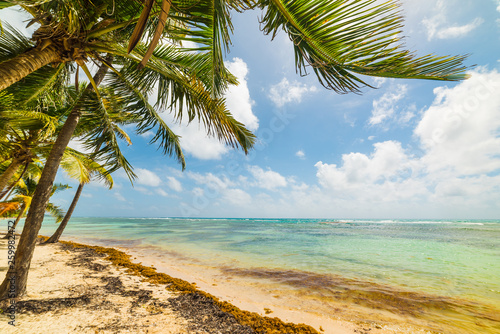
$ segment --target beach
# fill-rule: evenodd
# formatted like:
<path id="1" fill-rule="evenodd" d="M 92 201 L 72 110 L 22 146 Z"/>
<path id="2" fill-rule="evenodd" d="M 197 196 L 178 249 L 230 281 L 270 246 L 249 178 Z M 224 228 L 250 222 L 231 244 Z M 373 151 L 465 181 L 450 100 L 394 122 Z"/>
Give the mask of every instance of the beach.
<path id="1" fill-rule="evenodd" d="M 126 267 L 115 265 L 106 258 L 105 253 L 100 253 L 86 245 L 63 242 L 58 244 L 38 245 L 33 259 L 29 278 L 27 295 L 17 301 L 15 309 L 16 314 L 15 327 L 9 324 L 10 319 L 4 314 L 0 315 L 0 333 L 129 333 L 256 333 L 255 328 L 240 324 L 231 313 L 221 311 L 211 298 L 194 290 L 189 293 L 173 292 L 166 288 L 169 284 L 149 282 L 145 276 L 130 273 Z M 290 329 L 279 329 L 283 322 L 267 317 L 270 321 L 269 333 L 334 333 L 359 333 L 373 329 L 369 326 L 357 325 L 346 322 L 333 322 L 325 320 L 321 323 L 329 330 L 315 330 L 308 326 L 290 324 Z M 7 239 L 0 242 L 0 249 L 6 250 Z M 8 301 L 1 304 L 2 309 L 6 309 Z M 259 322 L 259 317 L 256 313 L 254 321 Z M 269 312 L 263 309 L 262 316 Z"/>
<path id="2" fill-rule="evenodd" d="M 485 264 L 486 277 L 473 267 L 475 274 L 468 279 L 478 284 L 458 284 L 454 281 L 464 280 L 463 276 L 444 276 L 455 269 L 436 265 L 437 260 L 450 263 L 450 258 L 438 258 L 439 254 L 425 253 L 419 261 L 426 265 L 420 271 L 426 274 L 427 286 L 415 287 L 418 282 L 417 261 L 409 262 L 414 255 L 402 262 L 414 266 L 412 273 L 402 269 L 391 272 L 385 267 L 386 275 L 378 280 L 373 279 L 377 257 L 370 257 L 360 270 L 372 276 L 366 277 L 349 275 L 349 265 L 360 261 L 344 260 L 342 273 L 335 273 L 330 267 L 329 272 L 319 270 L 320 257 L 305 248 L 315 245 L 302 236 L 302 250 L 294 240 L 295 255 L 283 246 L 283 241 L 263 238 L 292 226 L 294 234 L 285 233 L 291 240 L 308 229 L 308 235 L 324 238 L 325 231 L 335 231 L 335 243 L 340 245 L 347 230 L 365 231 L 370 224 L 395 239 L 395 226 L 400 224 L 408 234 L 410 229 L 423 230 L 416 223 L 358 222 L 326 223 L 318 221 L 279 221 L 247 222 L 240 220 L 192 220 L 185 226 L 187 220 L 151 219 L 76 219 L 66 238 L 70 243 L 37 247 L 29 278 L 28 295 L 19 302 L 38 300 L 45 306 L 51 298 L 66 298 L 63 303 L 56 303 L 61 310 L 41 308 L 41 313 L 33 312 L 34 306 L 18 310 L 19 329 L 52 324 L 55 333 L 63 325 L 61 332 L 129 332 L 214 333 L 473 333 L 497 333 L 500 328 L 498 312 L 495 264 L 496 248 L 483 237 L 485 231 L 491 234 L 497 225 L 462 222 L 450 224 L 436 223 L 436 226 L 446 226 L 448 236 L 467 227 L 468 252 L 474 242 L 473 233 L 477 233 L 488 251 L 483 254 L 476 253 L 470 263 Z M 258 247 L 248 248 L 249 242 L 236 227 L 252 224 L 252 240 L 258 240 Z M 434 245 L 440 253 L 455 257 L 456 264 L 470 277 L 464 262 L 458 262 L 458 249 L 455 243 L 455 254 Z M 244 245 L 242 254 L 237 254 L 219 234 L 221 227 L 225 239 L 237 239 L 238 248 Z M 388 284 L 388 278 L 395 280 L 401 271 L 406 284 Z M 433 265 L 439 270 L 434 283 L 429 278 Z M 0 260 L 6 263 L 6 244 L 2 244 Z M 390 253 L 390 239 L 379 254 Z M 309 260 L 306 267 L 301 267 L 300 261 L 306 254 Z M 0 327 L 0 331 L 9 330 L 6 317 Z M 146 240 L 138 232 L 139 228 L 152 236 Z M 160 247 L 152 238 L 161 238 L 164 246 Z M 333 263 L 338 257 L 330 255 L 327 263 Z M 266 261 L 258 260 L 261 253 L 266 253 Z M 233 319 L 228 323 L 219 323 L 222 318 Z M 276 245 L 274 252 L 263 244 Z M 47 221 L 44 232 L 53 227 Z M 436 234 L 435 225 L 426 228 Z M 351 246 L 350 252 L 354 257 L 355 249 Z M 322 247 L 326 248 L 326 241 L 322 239 Z M 414 234 L 410 241 L 416 245 Z M 425 248 L 433 244 L 427 240 Z M 70 322 L 74 327 L 63 327 Z M 73 321 L 67 322 L 64 315 Z"/>

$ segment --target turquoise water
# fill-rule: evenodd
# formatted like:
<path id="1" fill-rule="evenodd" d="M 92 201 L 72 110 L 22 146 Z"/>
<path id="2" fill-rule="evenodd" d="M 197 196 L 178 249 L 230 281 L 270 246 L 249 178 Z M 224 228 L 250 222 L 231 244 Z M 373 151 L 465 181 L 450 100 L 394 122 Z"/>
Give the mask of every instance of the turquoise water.
<path id="1" fill-rule="evenodd" d="M 256 277 L 271 277 L 286 272 L 289 280 L 300 280 L 300 273 L 340 277 L 436 296 L 459 298 L 500 308 L 500 221 L 434 221 L 390 220 L 329 220 L 307 219 L 211 219 L 149 218 L 73 218 L 63 237 L 75 237 L 97 244 L 109 246 L 140 247 L 152 246 L 170 252 L 175 252 L 199 261 Z M 39 234 L 50 235 L 58 226 L 48 218 L 44 223 Z M 281 282 L 288 279 L 280 277 Z"/>

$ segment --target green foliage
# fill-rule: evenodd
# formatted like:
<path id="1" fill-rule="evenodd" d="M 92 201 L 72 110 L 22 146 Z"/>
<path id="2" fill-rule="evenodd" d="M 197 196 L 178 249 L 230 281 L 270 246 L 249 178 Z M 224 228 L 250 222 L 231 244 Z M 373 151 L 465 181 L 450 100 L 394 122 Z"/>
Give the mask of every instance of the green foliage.
<path id="1" fill-rule="evenodd" d="M 266 12 L 261 20 L 263 32 L 270 35 L 274 38 L 279 30 L 284 30 L 294 44 L 295 62 L 297 71 L 302 74 L 306 74 L 308 65 L 312 68 L 322 85 L 339 93 L 360 92 L 359 88 L 364 85 L 369 86 L 358 74 L 364 75 L 396 78 L 446 80 L 452 81 L 466 79 L 464 62 L 465 56 L 455 56 L 439 57 L 431 55 L 417 57 L 415 53 L 404 49 L 401 36 L 403 24 L 403 17 L 399 10 L 400 3 L 396 0 L 380 3 L 374 0 L 341 1 L 303 0 L 295 1 L 261 0 L 258 6 Z"/>

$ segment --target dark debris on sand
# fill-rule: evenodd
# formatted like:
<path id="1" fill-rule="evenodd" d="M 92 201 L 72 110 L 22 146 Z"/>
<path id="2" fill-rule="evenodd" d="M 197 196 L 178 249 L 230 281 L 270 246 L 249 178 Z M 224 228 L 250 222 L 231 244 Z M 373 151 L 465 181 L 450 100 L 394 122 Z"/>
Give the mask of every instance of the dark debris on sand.
<path id="1" fill-rule="evenodd" d="M 228 313 L 221 311 L 219 307 L 215 304 L 213 300 L 197 293 L 187 293 L 168 300 L 173 309 L 190 321 L 188 331 L 195 333 L 247 334 L 256 333 L 249 326 L 245 326 L 238 323 L 234 316 Z"/>
<path id="2" fill-rule="evenodd" d="M 32 300 L 20 301 L 16 303 L 16 312 L 20 313 L 20 314 L 29 312 L 34 314 L 38 314 L 73 307 L 80 307 L 85 306 L 91 303 L 91 298 L 87 295 L 77 297 L 61 298 L 55 298 L 40 300 Z"/>

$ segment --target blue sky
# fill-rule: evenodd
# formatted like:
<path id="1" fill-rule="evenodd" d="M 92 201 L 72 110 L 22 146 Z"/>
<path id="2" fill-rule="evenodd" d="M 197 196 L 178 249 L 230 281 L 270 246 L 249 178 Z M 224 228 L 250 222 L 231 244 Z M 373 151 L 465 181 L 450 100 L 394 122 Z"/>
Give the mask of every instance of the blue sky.
<path id="1" fill-rule="evenodd" d="M 173 124 L 172 128 L 182 136 L 181 143 L 187 158 L 187 168 L 183 173 L 175 160 L 160 154 L 154 145 L 148 145 L 149 136 L 132 136 L 133 146 L 123 145 L 123 150 L 139 177 L 132 187 L 122 172 L 114 174 L 115 186 L 111 191 L 96 183 L 87 185 L 74 216 L 191 217 L 293 217 L 316 218 L 494 218 L 500 217 L 500 21 L 500 0 L 469 1 L 465 0 L 417 1 L 402 1 L 406 22 L 404 30 L 407 46 L 421 55 L 432 53 L 442 55 L 471 54 L 466 64 L 475 66 L 469 80 L 459 83 L 430 81 L 369 79 L 378 89 L 363 89 L 363 94 L 339 95 L 322 87 L 313 74 L 301 78 L 295 71 L 292 46 L 286 35 L 281 33 L 272 41 L 260 32 L 257 11 L 233 15 L 235 30 L 232 47 L 227 57 L 229 68 L 240 80 L 240 86 L 232 88 L 227 94 L 228 104 L 234 115 L 257 134 L 259 142 L 248 156 L 206 137 L 203 129 L 196 122 L 187 127 Z M 57 181 L 71 183 L 75 188 L 56 195 L 55 202 L 66 208 L 70 202 L 77 184 L 61 172 Z"/>

